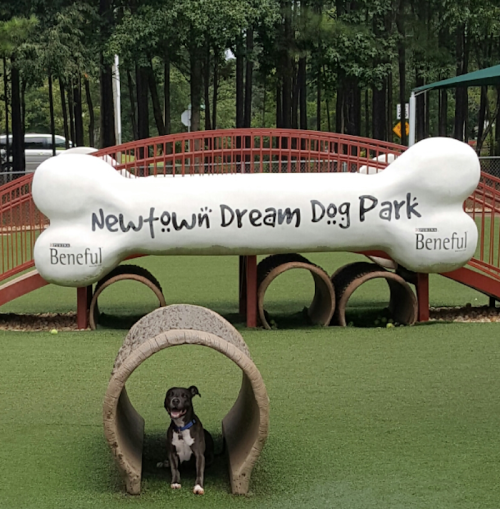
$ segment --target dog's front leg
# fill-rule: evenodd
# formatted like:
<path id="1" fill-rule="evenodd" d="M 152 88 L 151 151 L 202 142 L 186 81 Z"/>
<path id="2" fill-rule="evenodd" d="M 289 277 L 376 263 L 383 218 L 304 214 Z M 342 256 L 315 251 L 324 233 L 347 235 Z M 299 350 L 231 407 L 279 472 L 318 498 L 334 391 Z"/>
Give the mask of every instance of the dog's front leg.
<path id="1" fill-rule="evenodd" d="M 171 470 L 171 489 L 180 489 L 181 487 L 180 481 L 179 460 L 178 455 L 173 452 L 169 452 L 169 459 Z"/>
<path id="2" fill-rule="evenodd" d="M 195 494 L 204 495 L 204 487 L 203 489 L 204 480 L 205 460 L 204 453 L 199 451 L 194 452 L 196 460 L 196 478 L 195 485 L 193 489 L 193 493 Z"/>

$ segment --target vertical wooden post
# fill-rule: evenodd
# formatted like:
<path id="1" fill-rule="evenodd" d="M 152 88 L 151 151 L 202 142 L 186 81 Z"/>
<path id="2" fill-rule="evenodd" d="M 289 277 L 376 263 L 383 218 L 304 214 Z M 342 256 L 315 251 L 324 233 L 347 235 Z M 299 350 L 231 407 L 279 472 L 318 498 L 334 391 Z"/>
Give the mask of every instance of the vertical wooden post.
<path id="1" fill-rule="evenodd" d="M 77 288 L 77 328 L 81 330 L 82 329 L 87 329 L 89 324 L 89 311 L 90 303 L 92 296 L 92 286 L 85 287 L 81 287 Z"/>
<path id="2" fill-rule="evenodd" d="M 247 327 L 252 328 L 257 327 L 257 256 L 246 256 L 246 311 Z"/>
<path id="3" fill-rule="evenodd" d="M 246 305 L 247 301 L 246 297 L 247 297 L 246 293 L 247 289 L 246 280 L 246 257 L 242 256 L 239 256 L 239 288 L 238 286 L 239 292 L 239 315 L 246 319 L 246 311 L 247 313 Z"/>
<path id="4" fill-rule="evenodd" d="M 420 322 L 424 322 L 429 321 L 429 275 L 424 273 L 417 273 L 416 289 L 417 293 L 418 307 L 418 316 L 417 320 Z"/>

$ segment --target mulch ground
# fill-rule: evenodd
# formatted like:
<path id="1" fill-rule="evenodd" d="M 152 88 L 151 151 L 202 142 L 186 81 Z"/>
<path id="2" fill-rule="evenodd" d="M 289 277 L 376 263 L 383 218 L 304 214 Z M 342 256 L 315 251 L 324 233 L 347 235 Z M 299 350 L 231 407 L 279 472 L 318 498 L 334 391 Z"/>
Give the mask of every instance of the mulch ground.
<path id="1" fill-rule="evenodd" d="M 19 331 L 49 331 L 53 330 L 62 331 L 77 331 L 77 317 L 76 312 L 70 312 L 68 313 L 45 313 L 33 315 L 34 314 L 20 314 L 12 313 L 0 314 L 0 330 Z"/>
<path id="2" fill-rule="evenodd" d="M 0 314 L 0 330 L 19 331 L 49 331 L 53 330 L 62 331 L 74 331 L 78 330 L 76 312 L 70 312 L 68 313 L 45 313 L 33 315 L 12 313 Z M 492 308 L 488 306 L 474 307 L 469 304 L 463 307 L 438 307 L 430 309 L 430 320 L 435 321 L 458 322 L 500 322 L 500 308 Z"/>
<path id="3" fill-rule="evenodd" d="M 430 309 L 430 320 L 434 321 L 471 322 L 500 322 L 500 308 L 486 306 L 474 307 L 470 304 L 468 304 L 464 307 L 439 307 Z"/>

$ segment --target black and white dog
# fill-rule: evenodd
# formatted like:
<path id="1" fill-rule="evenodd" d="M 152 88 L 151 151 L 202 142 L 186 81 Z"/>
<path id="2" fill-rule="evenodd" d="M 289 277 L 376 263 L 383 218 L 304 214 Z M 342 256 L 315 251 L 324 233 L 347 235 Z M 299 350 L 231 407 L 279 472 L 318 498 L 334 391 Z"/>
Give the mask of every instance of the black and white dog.
<path id="1" fill-rule="evenodd" d="M 210 464 L 214 457 L 214 446 L 212 437 L 203 427 L 201 422 L 194 412 L 191 399 L 196 395 L 200 395 L 196 386 L 185 388 L 174 387 L 169 389 L 166 394 L 164 405 L 171 419 L 170 425 L 167 432 L 167 452 L 172 476 L 171 489 L 181 489 L 179 468 L 180 463 L 188 461 L 194 456 L 196 467 L 196 479 L 193 494 L 204 494 L 204 477 L 205 463 Z"/>

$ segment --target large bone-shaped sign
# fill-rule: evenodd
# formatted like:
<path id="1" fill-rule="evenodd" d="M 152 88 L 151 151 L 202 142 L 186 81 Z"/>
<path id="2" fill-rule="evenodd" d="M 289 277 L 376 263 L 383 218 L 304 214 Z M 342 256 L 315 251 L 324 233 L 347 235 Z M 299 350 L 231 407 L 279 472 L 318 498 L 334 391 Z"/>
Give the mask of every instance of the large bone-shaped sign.
<path id="1" fill-rule="evenodd" d="M 421 272 L 449 271 L 464 265 L 474 254 L 477 241 L 476 224 L 463 209 L 463 202 L 477 186 L 480 174 L 479 162 L 475 152 L 466 144 L 448 138 L 431 138 L 418 143 L 403 154 L 382 172 L 374 175 L 354 173 L 256 174 L 192 175 L 127 179 L 105 162 L 93 156 L 77 154 L 48 159 L 36 171 L 33 183 L 33 197 L 37 206 L 50 220 L 50 225 L 37 240 L 34 253 L 37 270 L 47 281 L 67 286 L 82 286 L 96 282 L 131 254 L 179 255 L 186 254 L 225 255 L 246 255 L 299 252 L 384 250 L 397 262 L 409 269 Z"/>

